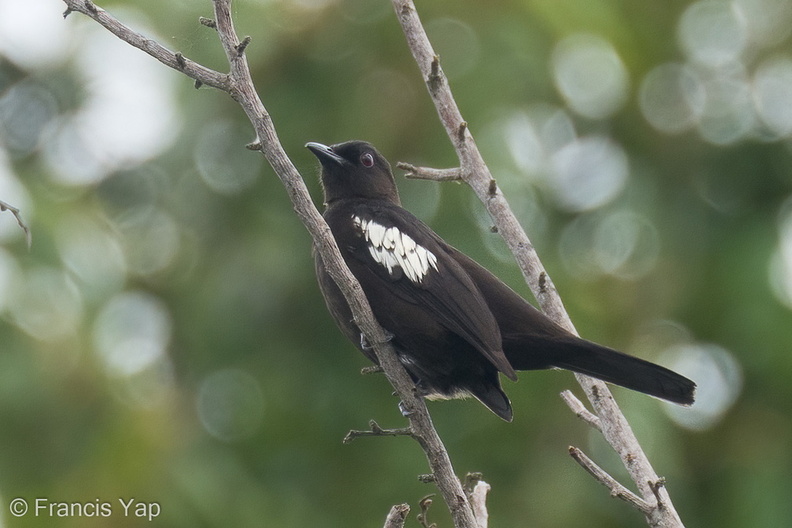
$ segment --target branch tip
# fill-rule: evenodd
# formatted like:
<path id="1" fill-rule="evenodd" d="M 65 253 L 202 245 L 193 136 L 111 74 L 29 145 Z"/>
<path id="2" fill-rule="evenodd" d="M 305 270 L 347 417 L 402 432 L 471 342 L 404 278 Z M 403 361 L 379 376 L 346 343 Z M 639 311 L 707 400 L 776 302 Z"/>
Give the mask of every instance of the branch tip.
<path id="1" fill-rule="evenodd" d="M 243 40 L 235 47 L 238 57 L 241 57 L 252 40 L 250 36 L 247 36 L 243 38 Z"/>
<path id="2" fill-rule="evenodd" d="M 66 7 L 68 8 L 63 12 L 63 17 L 64 19 L 68 17 L 73 11 L 74 10 L 70 7 Z"/>
<path id="3" fill-rule="evenodd" d="M 196 89 L 200 89 L 203 85 L 204 83 L 199 80 L 196 79 L 194 84 L 194 88 Z"/>
<path id="4" fill-rule="evenodd" d="M 217 30 L 217 25 L 215 20 L 201 16 L 200 18 L 199 16 L 199 23 L 204 26 L 213 29 Z"/>
<path id="5" fill-rule="evenodd" d="M 387 516 L 384 528 L 403 528 L 406 518 L 410 511 L 410 506 L 407 504 L 399 504 L 392 507 Z"/>
<path id="6" fill-rule="evenodd" d="M 258 139 L 256 139 L 256 140 L 252 142 L 245 145 L 245 148 L 249 150 L 256 151 L 261 151 L 263 147 L 262 142 Z"/>

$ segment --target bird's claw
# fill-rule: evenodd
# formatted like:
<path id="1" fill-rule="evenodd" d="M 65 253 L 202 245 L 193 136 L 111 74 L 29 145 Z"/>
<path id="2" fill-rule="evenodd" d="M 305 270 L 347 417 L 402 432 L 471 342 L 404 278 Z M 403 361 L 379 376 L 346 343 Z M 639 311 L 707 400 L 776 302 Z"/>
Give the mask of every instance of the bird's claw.
<path id="1" fill-rule="evenodd" d="M 369 342 L 364 333 L 360 333 L 360 345 L 362 350 L 372 350 L 373 346 Z M 390 342 L 394 338 L 394 334 L 384 330 L 385 336 L 384 342 Z"/>

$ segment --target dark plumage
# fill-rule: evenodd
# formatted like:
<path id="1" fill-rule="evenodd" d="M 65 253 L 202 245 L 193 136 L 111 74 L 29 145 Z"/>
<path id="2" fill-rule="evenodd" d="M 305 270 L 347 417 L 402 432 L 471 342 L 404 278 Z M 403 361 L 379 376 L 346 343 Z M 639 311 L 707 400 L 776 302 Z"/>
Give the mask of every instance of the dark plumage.
<path id="1" fill-rule="evenodd" d="M 429 227 L 400 206 L 400 200 L 389 163 L 372 145 L 359 140 L 328 146 L 312 142 L 305 145 L 319 158 L 326 209 L 324 216 L 352 273 L 357 277 L 381 326 L 393 336 L 392 343 L 401 361 L 423 395 L 432 399 L 473 395 L 503 420 L 512 420 L 512 406 L 500 386 L 499 372 L 516 381 L 516 370 L 533 370 L 557 367 L 575 371 L 677 403 L 690 404 L 694 399 L 695 383 L 670 370 L 577 337 L 562 329 L 483 267 L 442 240 Z M 316 275 L 330 312 L 342 332 L 374 363 L 377 357 L 365 345 L 347 304 L 317 254 Z"/>

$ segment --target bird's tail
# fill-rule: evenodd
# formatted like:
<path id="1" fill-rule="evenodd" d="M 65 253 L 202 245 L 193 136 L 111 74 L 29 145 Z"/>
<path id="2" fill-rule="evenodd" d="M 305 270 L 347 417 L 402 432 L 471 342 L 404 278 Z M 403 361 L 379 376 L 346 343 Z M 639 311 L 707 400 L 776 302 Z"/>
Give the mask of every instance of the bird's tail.
<path id="1" fill-rule="evenodd" d="M 673 402 L 686 405 L 694 403 L 696 383 L 664 367 L 573 336 L 552 338 L 551 343 L 544 341 L 535 347 L 529 346 L 523 341 L 518 349 L 511 347 L 505 347 L 506 354 L 515 370 L 530 370 L 553 367 L 566 369 Z"/>

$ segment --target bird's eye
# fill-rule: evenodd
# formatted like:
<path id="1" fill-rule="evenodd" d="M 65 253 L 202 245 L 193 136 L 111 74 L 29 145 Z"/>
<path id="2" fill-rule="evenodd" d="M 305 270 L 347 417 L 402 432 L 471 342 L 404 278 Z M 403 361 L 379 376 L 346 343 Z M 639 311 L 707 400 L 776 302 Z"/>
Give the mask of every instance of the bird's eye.
<path id="1" fill-rule="evenodd" d="M 373 155 L 369 152 L 368 152 L 361 154 L 360 160 L 361 164 L 365 167 L 369 168 L 373 166 L 374 164 L 374 159 Z"/>

